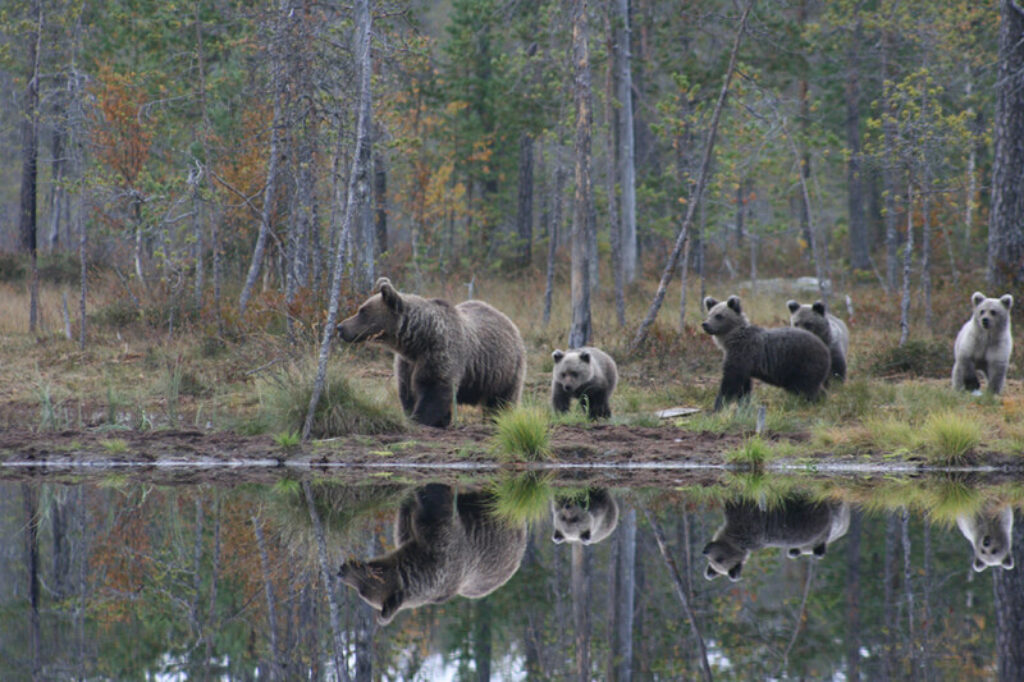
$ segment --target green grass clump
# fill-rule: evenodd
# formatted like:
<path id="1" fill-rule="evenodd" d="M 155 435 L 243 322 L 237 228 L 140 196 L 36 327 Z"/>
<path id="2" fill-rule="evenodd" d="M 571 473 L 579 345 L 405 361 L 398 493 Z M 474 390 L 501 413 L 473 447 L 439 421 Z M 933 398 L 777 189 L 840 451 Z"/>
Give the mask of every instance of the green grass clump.
<path id="1" fill-rule="evenodd" d="M 869 371 L 872 375 L 884 377 L 900 374 L 921 377 L 946 377 L 952 366 L 951 346 L 947 341 L 929 340 L 909 340 L 902 346 L 891 346 L 875 353 L 870 363 Z"/>
<path id="2" fill-rule="evenodd" d="M 739 449 L 730 452 L 726 454 L 726 459 L 729 463 L 744 465 L 755 469 L 763 466 L 765 462 L 772 458 L 773 455 L 771 447 L 759 436 L 753 436 L 745 441 Z"/>
<path id="3" fill-rule="evenodd" d="M 548 409 L 536 406 L 521 406 L 503 412 L 496 418 L 496 433 L 494 437 L 494 443 L 496 450 L 517 459 L 524 459 L 528 461 L 537 461 L 548 458 L 550 451 L 550 423 Z"/>
<path id="4" fill-rule="evenodd" d="M 280 432 L 274 435 L 273 437 L 276 444 L 283 448 L 288 449 L 296 447 L 301 443 L 301 434 L 296 431 L 288 431 L 286 432 Z"/>
<path id="5" fill-rule="evenodd" d="M 981 425 L 975 420 L 956 411 L 947 411 L 930 415 L 924 423 L 923 436 L 932 459 L 938 463 L 949 464 L 959 463 L 982 442 Z"/>
<path id="6" fill-rule="evenodd" d="M 405 430 L 406 422 L 396 403 L 389 401 L 386 396 L 374 394 L 347 376 L 343 364 L 336 364 L 328 368 L 325 387 L 314 415 L 310 435 L 315 438 L 327 438 L 353 434 L 375 434 L 399 432 Z M 312 366 L 306 371 L 296 365 L 279 371 L 267 376 L 261 386 L 262 407 L 258 423 L 260 429 L 279 433 L 302 432 L 312 392 L 316 371 Z"/>
<path id="7" fill-rule="evenodd" d="M 122 439 L 107 439 L 109 440 L 100 441 L 100 445 L 110 454 L 121 454 L 127 452 L 128 448 L 127 442 Z"/>
<path id="8" fill-rule="evenodd" d="M 539 521 L 549 514 L 549 501 L 552 496 L 551 475 L 529 472 L 522 475 L 506 477 L 496 483 L 491 490 L 493 497 L 493 511 L 496 516 L 512 524 Z"/>

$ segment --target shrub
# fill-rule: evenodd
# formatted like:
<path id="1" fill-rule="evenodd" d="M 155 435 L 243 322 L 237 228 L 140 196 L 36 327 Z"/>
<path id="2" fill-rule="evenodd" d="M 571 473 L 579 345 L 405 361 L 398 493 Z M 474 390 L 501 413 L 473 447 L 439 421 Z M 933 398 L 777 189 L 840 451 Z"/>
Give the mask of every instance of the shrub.
<path id="1" fill-rule="evenodd" d="M 981 443 L 981 426 L 974 420 L 957 412 L 949 411 L 929 416 L 924 425 L 924 437 L 933 459 L 940 463 L 951 464 L 960 462 Z"/>
<path id="2" fill-rule="evenodd" d="M 870 373 L 876 376 L 891 376 L 897 374 L 924 377 L 944 377 L 948 375 L 952 366 L 951 346 L 947 341 L 927 340 L 909 340 L 902 346 L 889 347 L 875 353 L 870 365 Z"/>
<path id="3" fill-rule="evenodd" d="M 772 451 L 769 445 L 759 436 L 753 436 L 745 441 L 743 445 L 738 449 L 730 452 L 726 454 L 726 460 L 733 464 L 745 465 L 751 468 L 757 469 L 763 466 L 772 456 Z"/>
<path id="4" fill-rule="evenodd" d="M 496 420 L 497 431 L 494 440 L 495 447 L 498 451 L 516 458 L 521 458 L 532 461 L 544 459 L 550 454 L 549 413 L 546 408 L 535 406 L 520 406 L 501 413 Z"/>

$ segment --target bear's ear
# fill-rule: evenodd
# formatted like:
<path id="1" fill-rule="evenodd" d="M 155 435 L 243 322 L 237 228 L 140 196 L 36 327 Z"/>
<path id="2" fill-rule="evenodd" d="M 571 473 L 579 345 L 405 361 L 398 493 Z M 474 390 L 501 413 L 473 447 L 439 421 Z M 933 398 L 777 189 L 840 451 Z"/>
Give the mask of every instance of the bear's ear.
<path id="1" fill-rule="evenodd" d="M 972 294 L 972 303 L 975 308 L 984 301 L 986 297 L 982 292 L 977 291 Z"/>
<path id="2" fill-rule="evenodd" d="M 557 544 L 562 544 L 565 540 L 564 536 L 561 531 L 556 529 L 553 533 L 552 540 Z"/>
<path id="3" fill-rule="evenodd" d="M 580 535 L 580 539 L 585 543 L 589 542 L 591 538 L 591 534 L 590 530 L 584 530 Z"/>
<path id="4" fill-rule="evenodd" d="M 812 551 L 814 556 L 817 558 L 822 558 L 826 555 L 827 545 L 826 543 L 822 543 L 815 546 Z"/>
<path id="5" fill-rule="evenodd" d="M 395 312 L 400 312 L 402 308 L 402 300 L 401 295 L 393 286 L 388 278 L 384 277 L 377 280 L 375 287 L 375 291 L 379 292 L 386 305 Z"/>
<path id="6" fill-rule="evenodd" d="M 579 352 L 579 357 L 582 362 L 589 364 L 591 358 L 590 353 L 586 351 Z"/>
<path id="7" fill-rule="evenodd" d="M 787 554 L 789 558 L 794 559 L 801 557 L 801 549 L 798 547 L 792 547 L 787 550 Z"/>
<path id="8" fill-rule="evenodd" d="M 1000 298 L 1000 301 L 1004 307 L 1008 310 L 1012 308 L 1013 302 L 1013 295 L 1007 294 Z"/>
<path id="9" fill-rule="evenodd" d="M 741 309 L 740 300 L 738 296 L 732 294 L 727 301 L 728 307 L 733 310 L 738 314 L 742 313 Z"/>
<path id="10" fill-rule="evenodd" d="M 787 303 L 788 308 L 791 313 L 795 313 L 799 309 L 801 304 L 798 301 L 790 299 Z"/>
<path id="11" fill-rule="evenodd" d="M 710 311 L 716 304 L 717 306 L 718 301 L 712 297 L 708 296 L 704 298 L 703 303 L 706 311 Z"/>
<path id="12" fill-rule="evenodd" d="M 552 357 L 555 363 L 560 363 L 565 356 L 565 354 L 561 349 L 556 349 L 552 354 Z"/>
<path id="13" fill-rule="evenodd" d="M 739 581 L 741 577 L 741 573 L 743 566 L 742 562 L 741 562 L 736 564 L 736 565 L 729 569 L 728 574 L 729 579 L 733 582 Z"/>
<path id="14" fill-rule="evenodd" d="M 975 572 L 982 572 L 986 569 L 986 565 L 980 558 L 975 558 L 973 564 L 973 568 Z"/>
<path id="15" fill-rule="evenodd" d="M 816 313 L 822 316 L 826 316 L 826 307 L 825 303 L 819 300 L 812 304 L 812 310 Z"/>
<path id="16" fill-rule="evenodd" d="M 1009 554 L 1003 559 L 1002 564 L 1003 568 L 1009 570 L 1014 568 L 1014 561 L 1012 555 Z"/>
<path id="17" fill-rule="evenodd" d="M 377 618 L 379 625 L 386 625 L 392 621 L 404 601 L 404 591 L 399 590 L 388 596 L 383 602 L 381 606 L 381 611 Z"/>
<path id="18" fill-rule="evenodd" d="M 709 564 L 706 568 L 705 573 L 705 578 L 708 580 L 713 580 L 719 577 L 720 574 Z"/>

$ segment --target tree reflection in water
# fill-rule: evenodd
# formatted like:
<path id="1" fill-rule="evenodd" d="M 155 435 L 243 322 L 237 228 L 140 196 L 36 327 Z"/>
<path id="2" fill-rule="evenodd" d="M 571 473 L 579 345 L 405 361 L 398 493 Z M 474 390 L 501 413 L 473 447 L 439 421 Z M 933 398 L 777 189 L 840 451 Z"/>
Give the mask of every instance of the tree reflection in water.
<path id="1" fill-rule="evenodd" d="M 951 480 L 823 481 L 776 480 L 674 489 L 572 489 L 553 479 L 534 480 L 536 502 L 509 504 L 499 483 L 406 485 L 373 481 L 282 481 L 268 486 L 159 485 L 114 479 L 59 483 L 2 483 L 0 493 L 0 679 L 140 679 L 162 675 L 193 679 L 547 679 L 692 679 L 707 675 L 735 679 L 1024 679 L 1024 586 L 1019 568 L 1007 568 L 1021 543 L 1023 495 L 1012 484 L 973 485 Z M 412 546 L 429 558 L 427 575 L 444 578 L 409 599 L 413 564 L 404 563 L 378 585 L 402 584 L 404 599 L 385 615 L 385 600 L 369 599 L 389 626 L 377 627 L 370 606 L 337 580 L 338 567 L 372 567 L 390 557 L 413 555 Z M 579 525 L 562 545 L 553 541 L 560 500 L 575 500 L 592 513 L 589 545 Z M 508 571 L 465 589 L 463 581 L 498 563 Z M 739 582 L 700 579 L 712 563 Z M 471 540 L 481 527 L 491 542 Z M 993 568 L 977 573 L 976 559 Z M 385 575 L 374 569 L 362 581 Z"/>

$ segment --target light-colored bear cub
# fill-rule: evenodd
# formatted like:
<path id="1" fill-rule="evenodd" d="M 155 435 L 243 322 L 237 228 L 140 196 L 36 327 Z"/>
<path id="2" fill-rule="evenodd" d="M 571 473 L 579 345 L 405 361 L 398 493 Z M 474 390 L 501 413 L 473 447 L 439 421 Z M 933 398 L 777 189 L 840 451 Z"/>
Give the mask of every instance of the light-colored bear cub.
<path id="1" fill-rule="evenodd" d="M 970 542 L 973 548 L 975 557 L 972 564 L 975 571 L 980 572 L 990 566 L 999 566 L 1008 570 L 1014 568 L 1014 561 L 1011 553 L 1012 547 L 1013 511 L 1009 505 L 989 512 L 982 512 L 972 515 L 964 515 L 957 517 L 957 524 L 961 532 Z"/>
<path id="2" fill-rule="evenodd" d="M 593 488 L 586 491 L 582 498 L 577 495 L 552 499 L 553 542 L 560 544 L 564 542 L 577 543 L 588 545 L 600 542 L 609 536 L 617 526 L 619 514 L 618 504 L 605 488 Z"/>
<path id="3" fill-rule="evenodd" d="M 577 399 L 586 406 L 588 417 L 592 419 L 611 418 L 610 398 L 617 384 L 617 367 L 615 361 L 606 352 L 594 347 L 581 347 L 574 350 L 563 351 L 558 348 L 551 354 L 555 364 L 552 371 L 551 400 L 552 408 L 557 412 L 567 412 L 572 399 Z"/>
<path id="4" fill-rule="evenodd" d="M 987 390 L 994 394 L 1001 393 L 1013 348 L 1010 313 L 1013 303 L 1013 295 L 1007 294 L 999 298 L 987 298 L 982 292 L 976 292 L 972 295 L 973 315 L 961 328 L 954 343 L 954 364 L 952 372 L 952 385 L 955 390 L 977 391 L 980 387 L 978 372 L 983 373 L 987 380 Z"/>

